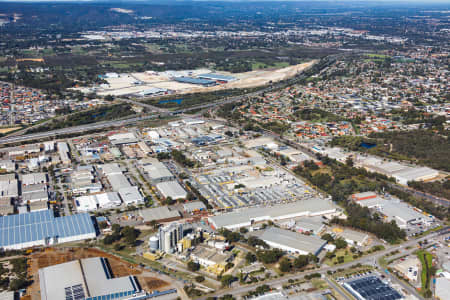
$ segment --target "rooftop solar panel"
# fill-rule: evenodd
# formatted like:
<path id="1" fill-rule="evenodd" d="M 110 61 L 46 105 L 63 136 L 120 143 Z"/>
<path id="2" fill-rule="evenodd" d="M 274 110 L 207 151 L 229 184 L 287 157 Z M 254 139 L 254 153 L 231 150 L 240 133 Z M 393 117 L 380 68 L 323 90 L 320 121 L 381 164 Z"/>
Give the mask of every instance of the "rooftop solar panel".
<path id="1" fill-rule="evenodd" d="M 398 292 L 388 285 L 381 281 L 378 277 L 371 276 L 367 277 L 358 279 L 345 283 L 352 289 L 348 290 L 353 293 L 354 290 L 356 292 L 365 299 L 370 300 L 395 300 L 403 298 Z"/>
<path id="2" fill-rule="evenodd" d="M 95 233 L 95 229 L 89 215 L 85 213 L 55 218 L 52 209 L 45 211 L 41 211 L 33 212 L 17 215 L 4 216 L 0 217 L 0 247 L 4 247 L 51 238 L 63 238 L 91 233 Z"/>

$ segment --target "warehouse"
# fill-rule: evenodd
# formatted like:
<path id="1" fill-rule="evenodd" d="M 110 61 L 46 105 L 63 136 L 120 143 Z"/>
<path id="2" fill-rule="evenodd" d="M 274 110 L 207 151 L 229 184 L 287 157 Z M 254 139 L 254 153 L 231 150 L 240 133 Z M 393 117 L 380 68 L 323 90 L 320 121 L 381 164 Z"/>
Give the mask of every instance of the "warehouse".
<path id="1" fill-rule="evenodd" d="M 139 187 L 133 186 L 129 186 L 131 187 L 125 187 L 118 190 L 120 197 L 126 205 L 136 204 L 140 204 L 144 203 L 144 198 L 138 188 Z"/>
<path id="2" fill-rule="evenodd" d="M 203 79 L 212 80 L 222 83 L 225 83 L 236 80 L 234 77 L 220 74 L 214 73 L 209 73 L 205 74 L 201 74 L 196 77 Z"/>
<path id="3" fill-rule="evenodd" d="M 105 209 L 109 209 L 115 207 L 120 206 L 122 203 L 117 192 L 108 192 L 107 193 L 103 193 L 84 196 L 79 197 L 75 198 L 75 202 L 77 211 L 91 211 L 99 209 L 97 208 Z"/>
<path id="4" fill-rule="evenodd" d="M 405 185 L 407 185 L 408 182 L 413 181 L 423 181 L 433 179 L 439 176 L 439 172 L 436 170 L 426 167 L 418 167 L 412 168 L 408 167 L 406 168 L 394 173 L 393 176 L 397 181 L 399 183 Z"/>
<path id="5" fill-rule="evenodd" d="M 97 165 L 97 168 L 101 170 L 101 171 L 105 176 L 118 174 L 122 174 L 122 171 L 120 167 L 117 163 L 111 163 L 109 164 Z"/>
<path id="6" fill-rule="evenodd" d="M 140 216 L 142 217 L 145 223 L 149 223 L 153 221 L 160 223 L 170 222 L 175 221 L 181 219 L 181 215 L 179 211 L 175 209 L 170 209 L 166 206 L 160 206 L 160 207 L 145 209 L 139 211 Z"/>
<path id="7" fill-rule="evenodd" d="M 144 171 L 149 177 L 152 183 L 156 184 L 157 183 L 166 181 L 170 181 L 175 179 L 175 177 L 165 165 L 156 159 L 154 158 L 146 158 L 148 159 L 143 159 L 139 161 L 139 163 Z"/>
<path id="8" fill-rule="evenodd" d="M 46 246 L 54 244 L 83 240 L 96 237 L 96 231 L 91 217 L 86 213 L 60 217 L 54 217 L 53 210 L 44 210 L 40 211 L 25 213 L 16 215 L 0 216 L 0 248 L 7 250 L 20 249 L 37 246 Z"/>
<path id="9" fill-rule="evenodd" d="M 282 229 L 275 227 L 271 227 L 264 230 L 259 231 L 255 231 L 249 234 L 257 237 L 265 242 L 273 248 L 277 248 L 287 252 L 291 254 L 296 254 L 305 255 L 309 254 L 318 255 L 325 245 L 328 242 L 316 236 L 312 236 L 306 235 L 288 230 Z"/>
<path id="10" fill-rule="evenodd" d="M 178 82 L 183 83 L 193 84 L 202 85 L 207 87 L 216 85 L 216 81 L 212 80 L 203 79 L 190 77 L 174 77 L 173 80 Z"/>
<path id="11" fill-rule="evenodd" d="M 68 300 L 85 299 L 99 300 L 102 299 L 130 299 L 135 294 L 141 292 L 140 286 L 137 280 L 134 276 L 127 276 L 115 278 L 111 271 L 109 264 L 106 258 L 100 257 L 94 257 L 71 261 L 39 269 L 39 281 L 42 300 L 64 299 Z"/>
<path id="12" fill-rule="evenodd" d="M 37 192 L 27 193 L 22 195 L 22 200 L 24 203 L 28 203 L 30 204 L 34 202 L 48 201 L 48 193 L 46 190 L 42 190 Z"/>
<path id="13" fill-rule="evenodd" d="M 381 207 L 380 212 L 387 217 L 388 221 L 395 221 L 399 227 L 403 229 L 415 224 L 422 223 L 425 225 L 429 225 L 429 222 L 432 222 L 433 220 L 421 213 L 415 210 L 414 208 L 403 202 L 397 201 L 387 201 L 385 205 Z"/>
<path id="14" fill-rule="evenodd" d="M 15 174 L 6 174 L 4 175 L 0 175 L 0 198 L 9 198 L 7 199 L 18 197 L 18 182 L 15 178 Z"/>
<path id="15" fill-rule="evenodd" d="M 356 246 L 364 246 L 368 241 L 369 237 L 367 234 L 353 230 L 349 229 L 343 229 L 342 231 L 337 233 L 337 236 L 343 238 L 349 245 Z"/>
<path id="16" fill-rule="evenodd" d="M 31 174 L 26 174 L 22 175 L 22 180 L 21 178 L 22 184 L 23 186 L 37 184 L 42 183 L 46 183 L 47 181 L 47 175 L 44 173 L 29 173 Z"/>
<path id="17" fill-rule="evenodd" d="M 329 215 L 337 213 L 337 206 L 330 201 L 326 199 L 314 198 L 310 199 L 284 204 L 281 204 L 270 207 L 271 206 L 257 207 L 244 209 L 237 211 L 214 216 L 208 218 L 209 222 L 214 229 L 222 228 L 231 229 L 236 229 L 241 227 L 250 226 L 254 223 L 266 221 L 270 220 L 273 221 L 298 217 L 302 216 L 306 216 Z"/>
<path id="18" fill-rule="evenodd" d="M 137 143 L 138 141 L 135 135 L 131 132 L 127 132 L 125 133 L 119 133 L 109 136 L 108 138 L 113 145 L 119 145 L 126 144 Z"/>
<path id="19" fill-rule="evenodd" d="M 180 199 L 184 199 L 187 197 L 187 193 L 181 185 L 176 181 L 168 181 L 166 182 L 162 182 L 157 184 L 156 187 L 161 194 L 164 198 L 168 198 L 169 197 L 175 200 Z"/>
<path id="20" fill-rule="evenodd" d="M 71 163 L 70 154 L 69 156 L 70 151 L 68 146 L 67 143 L 63 142 L 58 142 L 57 145 L 59 155 L 62 163 L 66 165 L 70 165 Z"/>
<path id="21" fill-rule="evenodd" d="M 186 213 L 190 213 L 202 211 L 206 210 L 206 207 L 204 203 L 200 201 L 193 201 L 183 204 L 183 209 Z"/>

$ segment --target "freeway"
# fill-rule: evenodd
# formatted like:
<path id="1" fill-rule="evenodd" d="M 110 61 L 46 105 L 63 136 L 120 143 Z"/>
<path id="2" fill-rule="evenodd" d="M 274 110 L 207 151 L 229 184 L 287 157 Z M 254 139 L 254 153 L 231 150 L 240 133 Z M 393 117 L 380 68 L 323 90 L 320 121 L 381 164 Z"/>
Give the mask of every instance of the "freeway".
<path id="1" fill-rule="evenodd" d="M 140 117 L 123 118 L 125 119 L 107 121 L 71 127 L 25 135 L 0 138 L 0 144 L 4 144 L 17 143 L 32 140 L 40 139 L 57 136 L 58 135 L 77 133 L 98 129 L 102 129 L 110 127 L 119 127 L 135 123 L 141 121 L 161 117 L 173 116 L 194 110 L 209 108 L 233 102 L 239 101 L 247 97 L 251 97 L 256 96 L 285 87 L 292 80 L 298 81 L 310 76 L 306 73 L 299 76 L 283 82 L 276 83 L 257 91 L 232 97 L 228 97 L 221 100 L 189 107 L 174 111 L 168 111 L 168 110 L 134 100 L 119 98 L 117 100 L 144 107 L 158 113 Z M 335 60 L 336 56 L 329 56 L 325 66 Z M 302 72 L 309 70 L 313 65 L 311 67 L 304 70 Z"/>
<path id="2" fill-rule="evenodd" d="M 141 121 L 158 118 L 161 115 L 148 115 L 146 116 L 137 116 L 129 118 L 95 123 L 77 126 L 64 128 L 50 131 L 30 134 L 19 136 L 14 136 L 2 138 L 0 140 L 0 144 L 7 144 L 21 142 L 46 138 L 60 135 L 76 133 L 87 131 L 112 127 L 119 127 L 135 123 Z"/>
<path id="3" fill-rule="evenodd" d="M 373 265 L 378 266 L 378 260 L 382 257 L 391 252 L 397 250 L 401 251 L 403 255 L 410 254 L 416 250 L 416 244 L 421 241 L 435 237 L 442 233 L 438 231 L 429 234 L 429 235 L 414 239 L 409 240 L 400 245 L 388 246 L 385 250 L 379 251 L 369 255 L 364 256 L 360 258 L 350 262 L 333 266 L 323 266 L 319 269 L 311 270 L 299 273 L 287 275 L 280 278 L 265 281 L 230 289 L 224 289 L 212 294 L 198 298 L 199 299 L 205 300 L 209 297 L 220 297 L 224 295 L 229 294 L 236 296 L 244 295 L 249 292 L 254 290 L 259 286 L 264 285 L 268 285 L 274 288 L 282 285 L 288 282 L 289 279 L 300 279 L 309 274 L 318 273 L 325 275 L 329 271 L 337 271 L 337 269 L 344 269 L 359 263 L 366 265 Z M 401 285 L 404 288 L 410 293 L 419 299 L 423 299 L 414 288 L 399 280 L 392 275 L 389 275 L 390 279 Z"/>

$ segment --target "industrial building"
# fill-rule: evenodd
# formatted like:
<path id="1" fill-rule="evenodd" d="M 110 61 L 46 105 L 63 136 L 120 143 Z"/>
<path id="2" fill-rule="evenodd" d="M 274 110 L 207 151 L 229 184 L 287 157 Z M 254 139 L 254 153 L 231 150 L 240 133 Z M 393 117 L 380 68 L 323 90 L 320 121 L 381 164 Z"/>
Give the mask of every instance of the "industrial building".
<path id="1" fill-rule="evenodd" d="M 91 217 L 85 213 L 59 217 L 54 217 L 53 209 L 38 211 L 20 214 L 16 215 L 0 216 L 0 247 L 6 250 L 15 249 L 20 249 L 37 246 L 46 246 L 54 244 L 82 240 L 96 237 L 96 231 Z"/>
<path id="2" fill-rule="evenodd" d="M 184 83 L 201 85 L 207 87 L 216 85 L 216 81 L 214 80 L 203 79 L 199 78 L 187 77 L 174 77 L 173 80 L 177 82 Z"/>
<path id="3" fill-rule="evenodd" d="M 236 80 L 236 78 L 231 76 L 224 75 L 215 73 L 208 73 L 204 74 L 201 74 L 196 77 L 203 79 L 212 80 L 216 81 L 220 83 L 225 83 Z"/>
<path id="4" fill-rule="evenodd" d="M 143 197 L 138 187 L 134 186 L 129 186 L 131 187 L 125 187 L 118 190 L 119 195 L 122 200 L 126 205 L 137 204 L 142 204 L 145 202 Z"/>
<path id="5" fill-rule="evenodd" d="M 223 228 L 230 229 L 236 229 L 241 227 L 250 226 L 254 223 L 272 220 L 273 221 L 305 216 L 329 215 L 337 213 L 337 206 L 329 200 L 325 199 L 314 198 L 285 204 L 281 204 L 272 206 L 254 207 L 211 217 L 208 218 L 209 222 L 214 229 Z"/>
<path id="6" fill-rule="evenodd" d="M 232 252 L 227 252 L 221 251 L 211 247 L 201 245 L 197 245 L 193 251 L 191 252 L 190 257 L 193 261 L 198 263 L 207 269 L 207 271 L 217 274 L 221 274 L 225 269 L 227 262 L 231 260 L 232 256 Z"/>
<path id="7" fill-rule="evenodd" d="M 23 174 L 21 179 L 22 185 L 23 186 L 31 185 L 36 184 L 43 183 L 47 183 L 47 177 L 46 173 L 31 173 L 29 174 Z"/>
<path id="8" fill-rule="evenodd" d="M 156 187 L 161 194 L 164 198 L 168 198 L 169 197 L 175 200 L 180 199 L 184 199 L 187 197 L 187 193 L 181 185 L 176 181 L 169 181 L 165 182 L 161 182 L 157 184 L 156 183 Z"/>
<path id="9" fill-rule="evenodd" d="M 84 211 L 84 212 L 97 210 L 98 209 L 110 209 L 121 205 L 121 200 L 117 192 L 104 192 L 106 193 L 101 193 L 83 196 L 75 198 L 75 203 L 77 211 Z"/>
<path id="10" fill-rule="evenodd" d="M 64 299 L 69 300 L 78 300 L 83 299 L 87 300 L 116 299 L 130 299 L 137 298 L 137 294 L 146 295 L 142 292 L 139 284 L 134 276 L 127 276 L 115 278 L 112 273 L 110 267 L 106 258 L 100 257 L 93 257 L 68 262 L 39 269 L 39 281 L 42 300 Z"/>
<path id="11" fill-rule="evenodd" d="M 165 226 L 160 227 L 158 232 L 159 240 L 159 250 L 168 253 L 172 253 L 177 250 L 177 244 L 183 237 L 183 224 L 179 223 L 172 223 Z"/>
<path id="12" fill-rule="evenodd" d="M 368 234 L 349 229 L 346 228 L 336 233 L 337 237 L 340 237 L 344 239 L 349 245 L 356 246 L 363 246 L 367 243 L 369 238 Z"/>
<path id="13" fill-rule="evenodd" d="M 343 285 L 347 291 L 349 291 L 356 299 L 361 300 L 395 300 L 403 298 L 397 291 L 387 284 L 382 281 L 376 276 L 369 276 L 345 282 Z"/>
<path id="14" fill-rule="evenodd" d="M 273 248 L 277 248 L 285 251 L 289 253 L 294 254 L 306 255 L 310 253 L 316 255 L 318 255 L 323 248 L 328 242 L 319 237 L 315 236 L 306 235 L 288 230 L 282 229 L 275 227 L 271 227 L 265 230 L 255 231 L 251 232 L 250 234 L 257 237 L 265 242 Z"/>
<path id="15" fill-rule="evenodd" d="M 15 174 L 6 174 L 4 175 L 0 175 L 0 198 L 7 198 L 8 200 L 12 198 L 18 197 L 18 182 L 16 178 L 15 179 Z"/>
<path id="16" fill-rule="evenodd" d="M 149 223 L 153 221 L 155 221 L 159 223 L 171 222 L 176 220 L 181 219 L 181 215 L 179 211 L 175 209 L 170 209 L 166 206 L 160 206 L 160 207 L 144 209 L 139 211 L 140 216 L 142 217 L 145 223 Z"/>
<path id="17" fill-rule="evenodd" d="M 207 208 L 203 202 L 199 201 L 192 201 L 184 204 L 183 205 L 183 210 L 187 213 L 191 213 L 206 210 Z"/>
<path id="18" fill-rule="evenodd" d="M 161 182 L 175 180 L 175 177 L 165 165 L 156 159 L 154 158 L 147 158 L 139 161 L 139 165 L 140 165 L 142 170 L 148 175 L 152 183 L 155 184 Z"/>
<path id="19" fill-rule="evenodd" d="M 70 165 L 71 163 L 70 155 L 70 151 L 68 146 L 67 143 L 63 142 L 58 142 L 57 144 L 58 152 L 62 164 L 66 165 Z"/>

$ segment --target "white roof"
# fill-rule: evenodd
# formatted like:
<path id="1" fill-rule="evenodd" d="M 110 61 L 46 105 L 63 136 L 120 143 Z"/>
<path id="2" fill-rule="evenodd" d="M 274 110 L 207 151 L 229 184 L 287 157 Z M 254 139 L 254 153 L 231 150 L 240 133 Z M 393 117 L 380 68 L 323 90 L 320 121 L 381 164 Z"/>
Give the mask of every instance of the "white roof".
<path id="1" fill-rule="evenodd" d="M 71 295 L 74 287 L 79 286 L 81 291 L 86 295 L 82 298 L 101 296 L 122 292 L 137 291 L 136 283 L 132 276 L 128 276 L 116 278 L 112 278 L 107 265 L 106 259 L 97 257 L 72 261 L 39 269 L 39 276 L 42 300 L 67 299 L 66 294 L 67 289 Z M 124 297 L 114 298 L 117 299 L 124 299 Z"/>
<path id="2" fill-rule="evenodd" d="M 129 186 L 131 187 L 127 187 L 119 189 L 118 192 L 120 196 L 124 203 L 128 204 L 135 203 L 143 202 L 145 200 L 144 199 L 139 190 L 138 187 L 134 186 Z"/>
<path id="3" fill-rule="evenodd" d="M 31 174 L 26 174 L 22 175 L 22 184 L 27 185 L 46 182 L 46 174 L 44 173 L 29 173 Z"/>
<path id="4" fill-rule="evenodd" d="M 109 164 L 97 165 L 98 169 L 99 167 L 105 175 L 117 174 L 121 174 L 122 172 L 121 168 L 120 167 L 117 163 L 111 163 Z"/>
<path id="5" fill-rule="evenodd" d="M 107 176 L 109 183 L 110 181 L 111 186 L 114 191 L 117 191 L 123 188 L 131 187 L 131 185 L 126 177 L 126 176 L 121 173 L 117 174 L 115 174 L 109 175 Z"/>
<path id="6" fill-rule="evenodd" d="M 244 209 L 237 211 L 215 216 L 209 218 L 217 228 L 230 226 L 252 222 L 250 220 L 272 220 L 283 219 L 305 215 L 305 216 L 331 213 L 336 211 L 337 206 L 330 201 L 331 200 L 316 198 L 311 198 L 313 199 L 302 200 L 295 202 L 270 206 L 255 207 Z"/>
<path id="7" fill-rule="evenodd" d="M 166 182 L 162 182 L 157 184 L 156 186 L 157 188 L 165 198 L 170 197 L 175 200 L 177 199 L 181 199 L 186 198 L 187 194 L 187 193 L 181 185 L 176 181 L 170 181 Z"/>
<path id="8" fill-rule="evenodd" d="M 443 300 L 450 300 L 450 292 L 449 294 L 450 288 L 450 279 L 449 279 L 441 277 L 440 278 L 436 278 L 436 282 L 435 287 L 436 285 L 435 293 L 437 298 Z"/>

